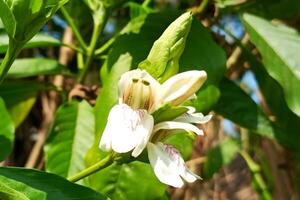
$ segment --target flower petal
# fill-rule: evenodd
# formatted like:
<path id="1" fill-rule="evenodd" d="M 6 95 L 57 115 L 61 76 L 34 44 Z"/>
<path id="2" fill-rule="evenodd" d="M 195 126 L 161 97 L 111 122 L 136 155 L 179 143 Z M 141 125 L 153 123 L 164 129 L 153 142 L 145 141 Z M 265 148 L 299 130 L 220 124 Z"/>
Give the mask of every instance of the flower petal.
<path id="1" fill-rule="evenodd" d="M 153 128 L 154 124 L 154 120 L 152 116 L 146 113 L 145 114 L 145 115 L 141 123 L 142 124 L 139 124 L 136 130 L 136 133 L 139 137 L 137 144 L 132 153 L 132 156 L 135 157 L 139 156 L 145 148 L 147 144 L 152 133 Z"/>
<path id="2" fill-rule="evenodd" d="M 182 122 L 166 121 L 164 122 L 162 122 L 155 125 L 153 131 L 154 133 L 160 130 L 165 129 L 183 129 L 187 131 L 191 131 L 197 134 L 198 135 L 202 135 L 204 134 L 202 130 L 201 130 L 197 127 L 191 124 Z"/>
<path id="3" fill-rule="evenodd" d="M 148 157 L 155 174 L 157 177 L 161 182 L 178 188 L 183 186 L 183 182 L 179 174 L 179 171 L 176 165 L 176 161 L 172 160 L 169 155 L 165 150 L 163 144 L 159 143 L 158 144 L 148 143 L 147 147 L 148 153 Z"/>
<path id="4" fill-rule="evenodd" d="M 172 77 L 162 84 L 162 89 L 163 95 L 162 93 L 161 99 L 162 103 L 170 103 L 173 105 L 178 105 L 182 103 L 193 95 L 202 85 L 205 81 L 207 76 L 205 71 L 191 70 L 193 71 L 189 71 L 178 74 Z"/>
<path id="5" fill-rule="evenodd" d="M 194 182 L 199 179 L 203 179 L 201 177 L 192 172 L 184 165 L 184 167 L 182 167 L 180 174 L 181 177 L 186 181 L 190 183 Z"/>
<path id="6" fill-rule="evenodd" d="M 203 124 L 209 122 L 212 117 L 212 115 L 207 115 L 205 116 L 201 113 L 196 113 L 188 114 L 190 113 L 186 113 L 180 116 L 175 119 L 174 120 L 174 121 L 188 123 Z"/>
<path id="7" fill-rule="evenodd" d="M 147 135 L 151 134 L 153 125 L 153 118 L 151 123 L 152 116 L 149 117 L 146 110 L 135 110 L 131 109 L 128 105 L 124 104 L 120 104 L 113 107 L 110 111 L 107 124 L 100 142 L 100 148 L 104 150 L 108 150 L 112 148 L 116 152 L 121 153 L 125 153 L 130 151 L 134 149 L 135 147 L 141 145 L 138 143 L 146 139 L 143 137 L 150 137 Z"/>

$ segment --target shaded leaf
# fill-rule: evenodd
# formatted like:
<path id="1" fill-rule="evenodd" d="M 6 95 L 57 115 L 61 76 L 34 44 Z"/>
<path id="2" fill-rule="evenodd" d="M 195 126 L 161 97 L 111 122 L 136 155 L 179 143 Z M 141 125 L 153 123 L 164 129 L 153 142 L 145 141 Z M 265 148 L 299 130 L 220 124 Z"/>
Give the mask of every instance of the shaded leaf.
<path id="1" fill-rule="evenodd" d="M 230 163 L 235 157 L 240 149 L 240 145 L 239 144 L 236 140 L 231 139 L 227 139 L 222 141 L 217 145 L 208 151 L 207 156 L 207 160 L 204 165 L 204 174 L 206 178 L 212 178 L 213 174 L 219 171 L 220 168 Z"/>
<path id="2" fill-rule="evenodd" d="M 13 148 L 14 138 L 14 125 L 8 112 L 6 109 L 5 104 L 1 97 L 0 98 L 0 111 L 1 115 L 0 126 L 0 148 L 1 146 L 0 153 L 0 161 L 4 160 L 11 152 Z"/>
<path id="3" fill-rule="evenodd" d="M 79 199 L 77 198 L 88 200 L 103 200 L 108 199 L 100 194 L 90 189 L 70 182 L 56 175 L 35 170 L 29 169 L 9 167 L 0 167 L 0 199 L 8 197 L 12 200 L 26 199 L 53 200 L 66 200 Z"/>
<path id="4" fill-rule="evenodd" d="M 38 92 L 47 88 L 47 85 L 38 82 L 32 81 L 16 81 L 12 82 L 4 82 L 4 83 L 0 85 L 0 97 L 2 97 L 6 104 L 8 110 L 15 125 L 15 127 L 18 127 L 26 117 L 30 111 L 36 99 L 36 96 Z"/>
<path id="5" fill-rule="evenodd" d="M 281 143 L 295 147 L 298 147 L 297 143 L 294 139 L 289 137 L 287 133 L 283 132 L 280 128 L 274 125 L 250 97 L 239 87 L 231 81 L 227 79 L 223 79 L 220 84 L 221 95 L 219 100 L 217 104 L 215 105 L 214 110 L 226 118 L 229 119 L 239 125 L 248 129 L 257 134 L 274 139 L 276 139 Z"/>
<path id="6" fill-rule="evenodd" d="M 244 14 L 243 19 L 251 40 L 256 46 L 262 55 L 264 65 L 266 69 L 270 76 L 276 80 L 281 86 L 283 88 L 284 94 L 287 104 L 291 110 L 299 116 L 300 116 L 300 92 L 300 58 L 298 53 L 300 50 L 300 37 L 299 33 L 295 30 L 284 26 L 276 26 L 265 20 L 259 17 L 252 15 L 248 14 Z"/>

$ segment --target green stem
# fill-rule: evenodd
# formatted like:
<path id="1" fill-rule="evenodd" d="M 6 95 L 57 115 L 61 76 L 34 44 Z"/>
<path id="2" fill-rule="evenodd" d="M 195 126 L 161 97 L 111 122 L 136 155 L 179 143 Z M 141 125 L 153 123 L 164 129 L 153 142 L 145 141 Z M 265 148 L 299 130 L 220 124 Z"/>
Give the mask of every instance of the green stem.
<path id="1" fill-rule="evenodd" d="M 93 60 L 94 55 L 98 39 L 103 30 L 106 19 L 106 11 L 104 7 L 102 11 L 102 15 L 98 20 L 94 22 L 94 27 L 92 36 L 90 44 L 88 48 L 87 49 L 87 56 L 86 61 L 84 67 L 81 72 L 78 78 L 78 82 L 82 83 L 84 80 L 86 76 L 91 64 Z"/>
<path id="2" fill-rule="evenodd" d="M 242 157 L 243 157 L 247 164 L 253 176 L 253 179 L 257 185 L 259 189 L 260 190 L 263 197 L 263 199 L 270 200 L 273 198 L 268 190 L 267 186 L 260 172 L 260 166 L 256 163 L 255 162 L 247 152 L 243 150 L 241 150 L 240 153 Z"/>
<path id="3" fill-rule="evenodd" d="M 17 56 L 21 50 L 23 46 L 23 43 L 21 43 L 14 41 L 10 39 L 8 48 L 4 58 L 1 63 L 0 70 L 0 84 L 2 83 L 6 75 L 14 61 Z"/>
<path id="4" fill-rule="evenodd" d="M 107 50 L 115 41 L 117 37 L 113 37 L 110 39 L 98 49 L 96 50 L 95 51 L 95 56 L 97 56 L 101 54 Z"/>
<path id="5" fill-rule="evenodd" d="M 197 9 L 197 14 L 200 14 L 204 11 L 208 4 L 209 0 L 202 0 L 202 1 L 198 8 Z"/>
<path id="6" fill-rule="evenodd" d="M 98 171 L 107 167 L 113 163 L 114 162 L 114 158 L 113 154 L 111 154 L 106 157 L 93 165 L 87 168 L 75 175 L 71 177 L 67 178 L 70 182 L 77 182 L 77 181 L 82 179 L 92 174 L 97 172 Z"/>
<path id="7" fill-rule="evenodd" d="M 80 46 L 84 49 L 88 48 L 87 47 L 87 46 L 82 37 L 76 25 L 75 24 L 74 20 L 72 18 L 69 14 L 67 10 L 62 6 L 61 9 L 61 11 L 64 16 L 66 20 L 70 26 L 75 36 L 78 41 Z"/>
<path id="8" fill-rule="evenodd" d="M 148 6 L 151 2 L 151 0 L 145 0 L 142 4 L 143 7 L 148 7 Z"/>

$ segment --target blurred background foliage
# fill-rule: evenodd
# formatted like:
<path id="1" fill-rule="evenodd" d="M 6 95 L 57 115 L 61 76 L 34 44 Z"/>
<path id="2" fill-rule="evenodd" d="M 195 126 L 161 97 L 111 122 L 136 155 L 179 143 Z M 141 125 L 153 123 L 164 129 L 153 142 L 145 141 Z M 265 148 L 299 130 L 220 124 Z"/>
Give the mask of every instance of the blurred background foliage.
<path id="1" fill-rule="evenodd" d="M 93 199 L 104 199 L 103 195 L 115 200 L 130 199 L 299 199 L 300 183 L 300 43 L 300 0 L 147 0 L 143 1 L 107 0 L 71 0 L 60 8 L 33 38 L 24 45 L 19 55 L 8 72 L 5 80 L 0 86 L 0 156 L 1 166 L 15 166 L 40 169 L 66 178 L 75 174 L 101 159 L 105 154 L 98 149 L 99 140 L 104 129 L 109 110 L 117 101 L 118 90 L 116 84 L 122 73 L 135 68 L 146 58 L 154 42 L 168 26 L 174 20 L 185 11 L 191 11 L 194 17 L 184 50 L 179 61 L 179 72 L 193 69 L 206 70 L 209 79 L 197 94 L 198 99 L 189 101 L 186 105 L 192 105 L 200 112 L 214 114 L 213 120 L 201 127 L 205 133 L 205 137 L 191 138 L 185 133 L 179 133 L 169 138 L 168 142 L 179 149 L 191 169 L 202 176 L 204 180 L 191 184 L 187 184 L 181 189 L 168 188 L 157 180 L 143 154 L 138 160 L 121 164 L 115 164 L 77 183 L 93 189 L 94 191 L 75 185 L 68 185 L 65 189 L 78 190 L 78 195 L 88 197 L 93 194 Z M 22 192 L 30 199 L 43 199 L 56 184 L 63 184 L 64 180 L 45 173 L 30 170 L 1 167 L 0 172 L 0 181 L 7 181 L 7 186 L 0 182 L 0 198 L 5 187 L 17 185 L 9 189 L 15 192 L 22 187 L 26 187 L 28 192 Z M 0 21 L 0 51 L 2 59 L 9 48 L 9 42 L 13 36 L 7 30 L 7 24 Z M 68 195 L 55 191 L 47 199 L 69 199 Z M 36 180 L 44 175 L 49 182 L 46 186 Z"/>

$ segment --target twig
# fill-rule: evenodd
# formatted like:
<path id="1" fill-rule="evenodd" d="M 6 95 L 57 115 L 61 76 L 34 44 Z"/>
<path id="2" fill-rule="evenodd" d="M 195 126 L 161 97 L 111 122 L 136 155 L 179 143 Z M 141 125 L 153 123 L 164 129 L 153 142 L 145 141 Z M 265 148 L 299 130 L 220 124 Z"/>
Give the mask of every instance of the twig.
<path id="1" fill-rule="evenodd" d="M 228 59 L 226 63 L 227 69 L 229 69 L 236 64 L 238 60 L 241 55 L 242 51 L 240 47 L 239 46 L 235 48 L 232 53 Z M 245 45 L 249 42 L 249 38 L 248 34 L 245 34 L 242 39 L 241 42 L 244 46 Z"/>

